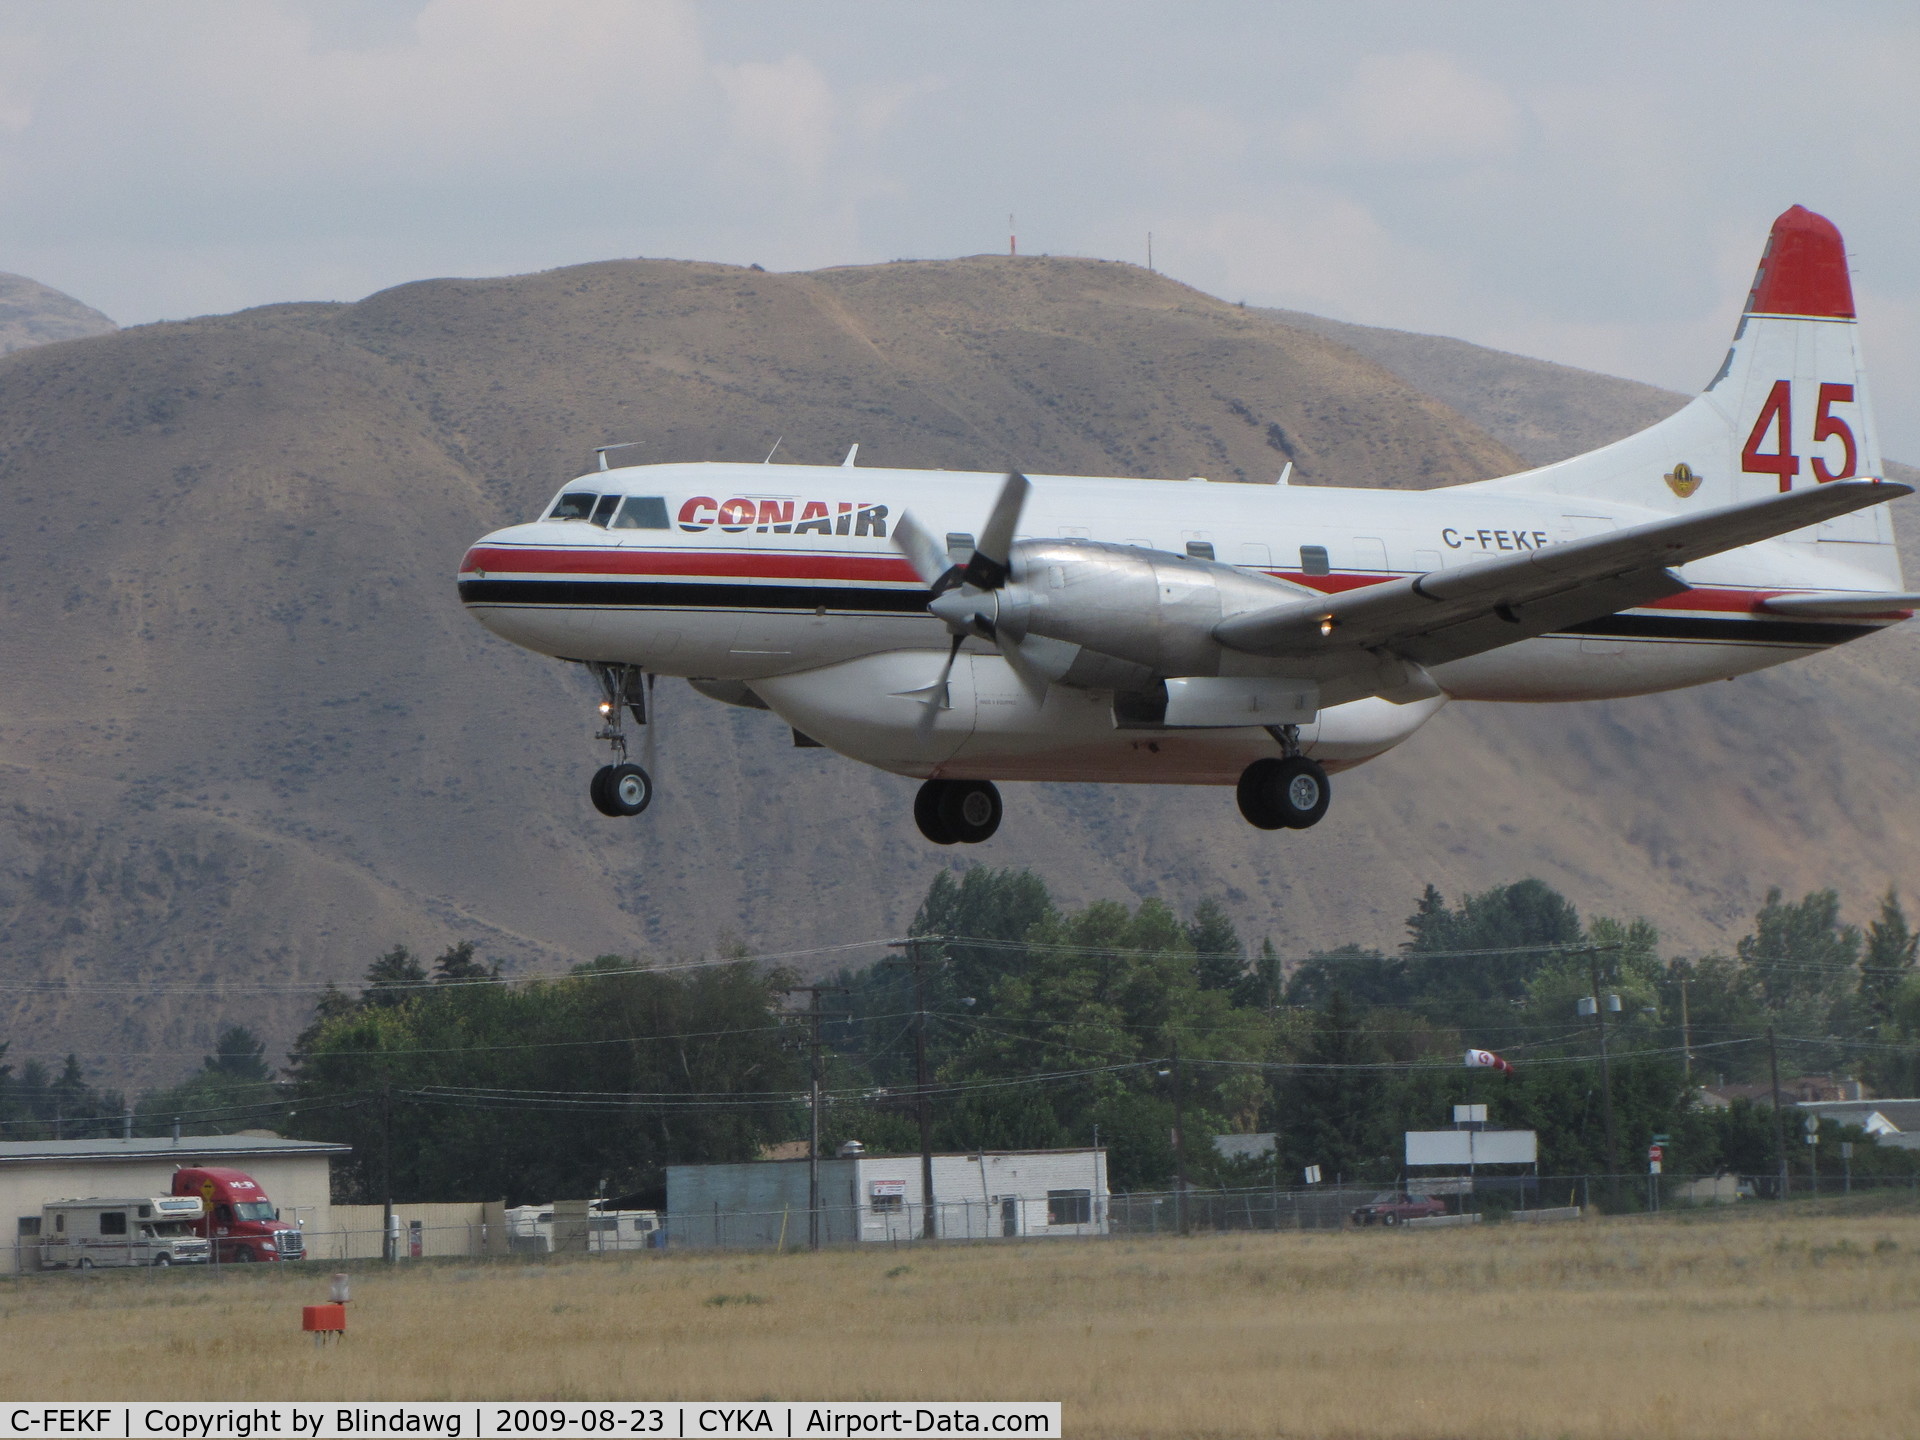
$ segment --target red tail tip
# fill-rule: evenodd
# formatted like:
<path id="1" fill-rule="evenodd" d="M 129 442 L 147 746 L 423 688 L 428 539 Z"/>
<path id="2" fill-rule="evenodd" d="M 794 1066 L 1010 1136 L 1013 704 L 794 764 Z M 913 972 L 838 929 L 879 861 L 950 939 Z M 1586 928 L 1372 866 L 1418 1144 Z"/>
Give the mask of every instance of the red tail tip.
<path id="1" fill-rule="evenodd" d="M 1837 227 L 1824 217 L 1796 204 L 1775 220 L 1745 308 L 1748 313 L 1779 314 L 1820 318 L 1853 319 L 1855 312 L 1844 244 Z"/>

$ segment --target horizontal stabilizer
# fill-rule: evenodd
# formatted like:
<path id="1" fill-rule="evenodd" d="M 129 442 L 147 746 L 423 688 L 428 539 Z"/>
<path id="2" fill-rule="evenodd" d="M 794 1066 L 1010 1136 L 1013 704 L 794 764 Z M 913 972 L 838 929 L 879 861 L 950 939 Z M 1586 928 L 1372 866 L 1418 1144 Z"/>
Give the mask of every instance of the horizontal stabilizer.
<path id="1" fill-rule="evenodd" d="M 1835 482 L 1647 523 L 1515 555 L 1308 600 L 1292 601 L 1224 620 L 1212 632 L 1221 643 L 1242 652 L 1271 657 L 1323 657 L 1345 650 L 1382 648 L 1427 665 L 1460 658 L 1647 603 L 1688 588 L 1670 569 L 1810 526 L 1912 492 L 1906 485 L 1862 480 Z"/>

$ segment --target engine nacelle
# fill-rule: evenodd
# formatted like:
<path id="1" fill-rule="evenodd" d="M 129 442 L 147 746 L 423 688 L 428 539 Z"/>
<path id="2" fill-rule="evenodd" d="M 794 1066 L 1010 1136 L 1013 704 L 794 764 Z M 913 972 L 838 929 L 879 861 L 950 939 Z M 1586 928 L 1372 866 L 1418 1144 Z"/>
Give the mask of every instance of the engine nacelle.
<path id="1" fill-rule="evenodd" d="M 1165 676 L 1212 676 L 1220 673 L 1224 649 L 1211 633 L 1222 619 L 1315 592 L 1267 576 L 1251 574 L 1228 565 L 1143 548 L 1087 541 L 1019 541 L 1011 550 L 1008 584 L 982 598 L 992 630 L 1021 646 L 1023 657 L 1060 683 L 1088 688 L 1133 689 Z"/>

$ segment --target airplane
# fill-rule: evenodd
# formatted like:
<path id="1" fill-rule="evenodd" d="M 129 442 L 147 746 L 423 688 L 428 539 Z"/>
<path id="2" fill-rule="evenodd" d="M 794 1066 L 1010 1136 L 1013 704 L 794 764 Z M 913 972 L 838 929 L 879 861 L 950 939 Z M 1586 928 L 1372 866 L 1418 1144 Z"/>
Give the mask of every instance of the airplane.
<path id="1" fill-rule="evenodd" d="M 457 593 L 479 623 L 518 646 L 584 665 L 598 681 L 610 760 L 593 775 L 589 797 L 606 816 L 638 815 L 653 799 L 653 777 L 627 758 L 625 717 L 646 725 L 655 676 L 680 676 L 711 700 L 771 711 L 807 744 L 922 782 L 912 808 L 920 832 L 935 845 L 984 842 L 1002 822 L 1001 781 L 1231 785 L 1244 820 L 1264 830 L 1309 829 L 1328 811 L 1331 775 L 1387 753 L 1452 701 L 1561 702 L 1641 695 L 1726 679 L 1827 650 L 1911 617 L 1920 596 L 1904 589 L 1886 501 L 1911 490 L 1884 478 L 1857 342 L 1845 244 L 1832 222 L 1797 205 L 1776 219 L 1730 348 L 1705 391 L 1664 422 L 1587 454 L 1495 479 L 1418 492 L 1291 485 L 1228 483 L 856 467 L 857 445 L 839 466 L 682 462 L 598 469 L 564 486 L 536 520 L 485 535 L 464 556 Z"/>

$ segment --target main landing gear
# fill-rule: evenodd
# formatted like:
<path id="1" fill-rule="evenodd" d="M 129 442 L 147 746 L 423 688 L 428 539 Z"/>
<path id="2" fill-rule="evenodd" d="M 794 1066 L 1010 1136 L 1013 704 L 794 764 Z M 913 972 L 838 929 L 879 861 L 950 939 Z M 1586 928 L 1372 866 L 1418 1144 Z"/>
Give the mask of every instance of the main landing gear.
<path id="1" fill-rule="evenodd" d="M 1236 798 L 1243 817 L 1255 827 L 1267 830 L 1310 828 L 1324 816 L 1330 803 L 1330 784 L 1323 766 L 1299 753 L 1298 726 L 1271 727 L 1286 754 L 1279 758 L 1262 758 L 1247 766 L 1237 785 Z"/>
<path id="2" fill-rule="evenodd" d="M 1002 817 L 1002 803 L 996 787 L 989 781 L 931 779 L 924 783 L 914 799 L 914 818 L 923 835 L 934 844 L 977 843 L 987 840 L 996 832 Z"/>
<path id="3" fill-rule="evenodd" d="M 649 706 L 653 677 L 637 665 L 588 662 L 588 668 L 602 687 L 604 698 L 599 709 L 606 722 L 595 738 L 608 741 L 616 760 L 596 771 L 590 784 L 590 795 L 597 810 L 610 817 L 635 816 L 646 810 L 653 796 L 653 784 L 646 768 L 628 761 L 624 722 L 629 713 L 637 724 L 649 727 Z"/>

